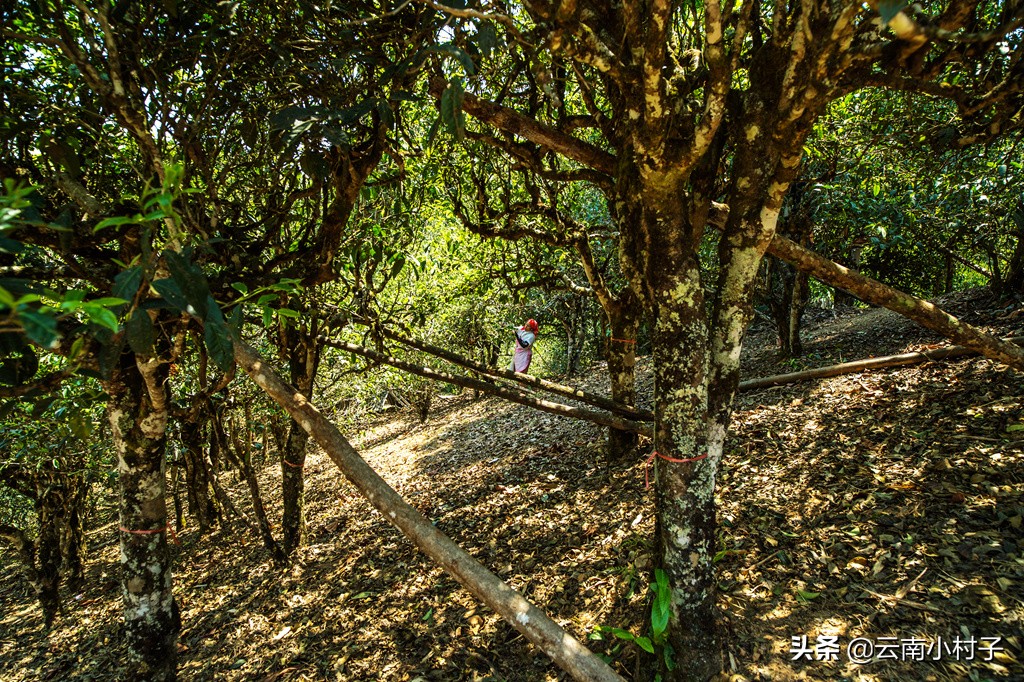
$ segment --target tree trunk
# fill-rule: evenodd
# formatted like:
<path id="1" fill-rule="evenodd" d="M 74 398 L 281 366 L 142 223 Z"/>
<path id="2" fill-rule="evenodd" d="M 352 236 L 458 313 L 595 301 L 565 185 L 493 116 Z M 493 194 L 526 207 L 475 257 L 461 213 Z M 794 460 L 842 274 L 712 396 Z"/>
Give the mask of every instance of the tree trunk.
<path id="1" fill-rule="evenodd" d="M 114 444 L 118 455 L 120 554 L 126 641 L 134 678 L 156 681 L 174 680 L 176 676 L 176 646 L 180 623 L 172 588 L 171 560 L 167 544 L 168 523 L 165 495 L 165 450 L 169 400 L 168 365 L 126 351 L 105 388 L 109 397 L 108 410 Z"/>
<path id="2" fill-rule="evenodd" d="M 281 457 L 283 514 L 282 519 L 282 550 L 289 557 L 304 540 L 305 530 L 304 505 L 304 466 L 309 436 L 299 424 L 291 420 Z M 307 400 L 311 399 L 320 356 L 316 321 L 312 320 L 308 329 L 300 326 L 287 326 L 284 331 L 285 351 L 288 362 L 291 382 Z"/>
<path id="3" fill-rule="evenodd" d="M 257 477 L 252 462 L 252 451 L 248 444 L 248 440 L 240 437 L 233 421 L 230 439 L 249 490 L 254 512 L 256 519 L 256 527 L 266 549 L 270 552 L 272 559 L 277 566 L 284 566 L 287 562 L 287 558 L 281 547 L 274 538 L 262 498 Z M 228 438 L 218 414 L 213 425 L 216 439 L 220 440 L 223 449 L 228 450 Z M 249 408 L 247 403 L 245 410 L 248 424 Z"/>
<path id="4" fill-rule="evenodd" d="M 73 474 L 64 476 L 67 489 L 62 522 L 60 529 L 60 549 L 62 557 L 62 573 L 68 588 L 72 592 L 80 591 L 84 582 L 84 565 L 87 552 L 87 544 L 85 529 L 86 508 L 89 490 L 89 485 L 83 474 Z"/>
<path id="5" fill-rule="evenodd" d="M 1022 224 L 1016 238 L 1015 248 L 1007 265 L 1005 277 L 1002 282 L 1000 294 L 1004 295 L 1008 293 L 1019 294 L 1024 294 L 1024 224 Z M 1020 213 L 1022 223 L 1024 223 L 1024 204 L 1016 210 Z"/>
<path id="6" fill-rule="evenodd" d="M 211 472 L 207 466 L 207 461 L 204 451 L 204 442 L 205 412 L 199 411 L 194 418 L 181 424 L 181 436 L 184 454 L 186 473 L 186 490 L 189 510 L 190 514 L 198 525 L 201 535 L 209 532 L 215 522 L 219 521 L 221 514 L 211 494 Z"/>
<path id="7" fill-rule="evenodd" d="M 802 315 L 809 297 L 808 275 L 779 259 L 773 258 L 768 263 L 770 302 L 779 335 L 780 351 L 784 358 L 799 357 L 803 352 L 800 334 Z M 778 233 L 805 247 L 810 245 L 813 228 L 810 199 L 805 193 L 806 183 L 796 183 L 785 200 L 784 219 L 779 221 Z"/>
<path id="8" fill-rule="evenodd" d="M 636 302 L 630 297 L 629 304 L 613 306 L 608 312 L 611 334 L 607 351 L 607 363 L 612 399 L 616 404 L 631 407 L 636 406 L 635 374 L 636 352 L 636 340 L 638 325 Z M 609 459 L 614 462 L 621 462 L 627 460 L 637 445 L 638 437 L 635 432 L 609 427 L 607 436 Z"/>
<path id="9" fill-rule="evenodd" d="M 39 584 L 39 599 L 44 613 L 45 627 L 50 629 L 60 608 L 59 592 L 61 559 L 61 532 L 60 528 L 63 514 L 63 491 L 56 477 L 38 475 L 39 492 L 35 504 L 39 525 L 39 535 L 36 541 L 36 553 Z"/>
<path id="10" fill-rule="evenodd" d="M 803 352 L 800 332 L 802 315 L 806 305 L 808 290 L 808 275 L 777 259 L 772 259 L 768 266 L 770 295 L 769 300 L 773 318 L 778 331 L 780 352 L 783 358 L 799 357 Z"/>
<path id="11" fill-rule="evenodd" d="M 22 567 L 22 571 L 33 592 L 44 611 L 44 617 L 49 623 L 56 611 L 48 616 L 42 593 L 43 592 L 36 560 L 36 548 L 35 544 L 22 529 L 0 523 L 0 537 L 9 543 L 19 558 Z"/>
<path id="12" fill-rule="evenodd" d="M 669 625 L 669 641 L 680 663 L 676 680 L 707 679 L 721 670 L 721 640 L 714 612 L 714 571 L 711 562 L 715 549 L 714 473 L 718 462 L 707 461 L 708 407 L 707 381 L 708 361 L 708 330 L 699 267 L 692 259 L 664 278 L 657 290 L 653 334 L 653 367 L 656 390 L 654 470 L 657 519 L 655 532 L 658 562 L 666 571 L 672 588 L 672 613 Z"/>
<path id="13" fill-rule="evenodd" d="M 820 378 L 824 378 L 876 369 L 915 364 L 938 360 L 955 358 L 977 354 L 977 351 L 960 346 L 951 346 L 944 348 L 922 352 L 915 352 L 871 358 L 795 372 L 745 380 L 739 382 L 738 391 L 748 391 Z M 1016 337 L 1005 340 L 1019 344 L 1024 342 L 1024 337 Z"/>

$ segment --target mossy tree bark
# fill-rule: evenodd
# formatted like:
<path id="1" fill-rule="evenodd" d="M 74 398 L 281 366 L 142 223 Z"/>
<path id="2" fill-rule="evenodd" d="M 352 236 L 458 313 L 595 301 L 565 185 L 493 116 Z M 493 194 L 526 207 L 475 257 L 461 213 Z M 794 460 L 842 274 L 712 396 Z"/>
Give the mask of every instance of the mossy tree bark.
<path id="1" fill-rule="evenodd" d="M 157 681 L 176 679 L 176 646 L 180 623 L 177 605 L 173 593 L 165 483 L 165 453 L 169 408 L 168 363 L 125 351 L 105 386 L 108 396 L 108 413 L 118 459 L 120 548 L 126 644 L 136 678 Z"/>

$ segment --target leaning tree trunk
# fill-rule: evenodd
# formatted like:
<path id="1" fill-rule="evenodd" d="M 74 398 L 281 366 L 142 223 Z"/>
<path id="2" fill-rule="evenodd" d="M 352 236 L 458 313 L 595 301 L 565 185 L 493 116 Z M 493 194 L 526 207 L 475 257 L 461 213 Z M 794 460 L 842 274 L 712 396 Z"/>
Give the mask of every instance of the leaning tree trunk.
<path id="1" fill-rule="evenodd" d="M 108 409 L 114 445 L 118 454 L 120 554 L 126 644 L 134 678 L 156 681 L 174 680 L 176 676 L 176 646 L 180 623 L 172 588 L 171 560 L 167 539 L 169 529 L 165 496 L 165 463 L 166 431 L 169 414 L 168 365 L 156 360 L 125 352 L 106 387 L 109 398 Z"/>
<path id="2" fill-rule="evenodd" d="M 304 467 L 309 434 L 292 419 L 281 456 L 283 513 L 282 522 L 282 550 L 289 557 L 303 541 L 305 528 L 303 497 L 304 493 Z M 320 346 L 317 340 L 317 327 L 314 319 L 308 329 L 293 327 L 286 328 L 285 337 L 291 381 L 307 400 L 312 399 L 313 388 L 320 357 Z"/>

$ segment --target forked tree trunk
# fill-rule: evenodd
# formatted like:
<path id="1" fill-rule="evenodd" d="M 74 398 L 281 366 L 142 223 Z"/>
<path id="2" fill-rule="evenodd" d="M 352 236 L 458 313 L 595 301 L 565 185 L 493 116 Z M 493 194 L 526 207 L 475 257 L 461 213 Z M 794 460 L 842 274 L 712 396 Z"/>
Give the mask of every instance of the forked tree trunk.
<path id="1" fill-rule="evenodd" d="M 176 646 L 180 623 L 172 588 L 171 558 L 168 549 L 168 520 L 165 499 L 165 451 L 169 401 L 167 365 L 125 352 L 105 388 L 109 397 L 108 410 L 113 440 L 118 455 L 120 554 L 126 642 L 134 678 L 159 682 L 176 679 Z"/>
<path id="2" fill-rule="evenodd" d="M 774 320 L 778 330 L 780 352 L 784 358 L 794 358 L 802 355 L 801 325 L 802 315 L 806 305 L 809 287 L 807 275 L 776 259 L 770 266 L 770 276 L 772 280 L 772 291 L 771 306 Z"/>
<path id="3" fill-rule="evenodd" d="M 37 537 L 33 540 L 22 530 L 12 526 L 0 526 L 0 536 L 11 544 L 23 565 L 24 573 L 43 611 L 45 628 L 51 628 L 58 614 L 63 612 L 59 594 L 62 580 L 73 592 L 80 588 L 84 575 L 85 537 L 82 521 L 85 511 L 87 484 L 80 472 L 71 473 L 47 467 L 29 470 L 19 467 L 11 467 L 5 482 L 32 499 L 38 524 Z"/>
<path id="4" fill-rule="evenodd" d="M 211 493 L 211 478 L 212 472 L 208 469 L 203 437 L 206 420 L 204 412 L 200 411 L 194 418 L 181 424 L 181 437 L 183 446 L 186 472 L 186 490 L 190 514 L 198 525 L 201 534 L 207 533 L 220 518 L 221 514 Z"/>

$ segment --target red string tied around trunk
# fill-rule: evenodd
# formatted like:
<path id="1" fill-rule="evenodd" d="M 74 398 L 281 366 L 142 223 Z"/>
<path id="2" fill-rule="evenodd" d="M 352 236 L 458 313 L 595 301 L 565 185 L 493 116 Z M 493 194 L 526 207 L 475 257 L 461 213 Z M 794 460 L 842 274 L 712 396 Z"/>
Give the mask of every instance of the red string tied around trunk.
<path id="1" fill-rule="evenodd" d="M 665 461 L 673 463 L 688 463 L 698 461 L 707 458 L 707 453 L 691 458 L 675 458 L 665 455 L 653 450 L 651 454 L 645 462 L 645 489 L 649 489 L 649 470 L 656 457 Z"/>

